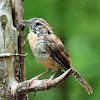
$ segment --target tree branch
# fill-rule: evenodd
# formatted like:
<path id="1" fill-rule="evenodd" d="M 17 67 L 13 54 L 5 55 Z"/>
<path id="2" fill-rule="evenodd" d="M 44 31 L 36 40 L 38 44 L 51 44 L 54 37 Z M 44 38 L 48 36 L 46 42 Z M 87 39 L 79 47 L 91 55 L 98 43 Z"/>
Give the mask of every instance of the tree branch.
<path id="1" fill-rule="evenodd" d="M 34 80 L 32 84 L 28 87 L 29 81 L 29 80 L 19 83 L 16 83 L 12 85 L 11 90 L 13 94 L 13 95 L 17 92 L 19 94 L 25 94 L 33 91 L 37 92 L 35 91 L 44 91 L 49 89 L 54 88 L 61 84 L 65 81 L 66 81 L 66 80 L 69 76 L 71 73 L 72 68 L 71 70 L 71 68 L 64 73 L 58 77 L 50 81 L 47 80 L 49 79 L 39 80 Z"/>

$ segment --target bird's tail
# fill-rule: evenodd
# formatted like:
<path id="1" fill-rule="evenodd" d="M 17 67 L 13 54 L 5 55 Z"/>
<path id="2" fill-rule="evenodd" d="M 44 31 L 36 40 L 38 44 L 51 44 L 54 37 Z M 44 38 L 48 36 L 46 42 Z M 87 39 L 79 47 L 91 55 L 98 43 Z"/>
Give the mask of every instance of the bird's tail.
<path id="1" fill-rule="evenodd" d="M 93 94 L 93 90 L 89 84 L 87 82 L 77 71 L 77 70 L 72 67 L 72 75 L 74 75 L 74 76 L 85 89 L 90 96 L 90 92 L 91 93 Z"/>

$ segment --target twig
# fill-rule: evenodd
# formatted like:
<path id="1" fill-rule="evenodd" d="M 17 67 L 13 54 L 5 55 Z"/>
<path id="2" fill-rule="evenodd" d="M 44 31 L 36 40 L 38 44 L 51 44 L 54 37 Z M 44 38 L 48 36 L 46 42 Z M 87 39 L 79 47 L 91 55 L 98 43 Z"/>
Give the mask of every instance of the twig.
<path id="1" fill-rule="evenodd" d="M 7 53 L 0 53 L 0 57 L 4 57 L 15 56 L 27 56 L 28 54 L 29 53 L 23 54 L 19 54 L 15 53 L 17 54 Z"/>

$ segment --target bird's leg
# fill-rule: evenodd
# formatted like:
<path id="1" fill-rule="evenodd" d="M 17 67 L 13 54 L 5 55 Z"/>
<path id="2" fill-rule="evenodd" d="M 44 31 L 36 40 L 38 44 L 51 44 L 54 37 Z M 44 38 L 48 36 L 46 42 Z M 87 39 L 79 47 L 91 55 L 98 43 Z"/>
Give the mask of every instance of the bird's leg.
<path id="1" fill-rule="evenodd" d="M 34 77 L 31 79 L 29 81 L 28 87 L 31 85 L 34 80 L 37 80 L 42 76 L 52 71 L 50 69 L 45 72 L 35 77 Z"/>
<path id="2" fill-rule="evenodd" d="M 52 75 L 48 80 L 46 83 L 45 90 L 46 90 L 51 81 L 52 81 L 58 72 L 58 71 Z"/>
<path id="3" fill-rule="evenodd" d="M 55 73 L 50 77 L 48 81 L 49 81 L 53 80 L 56 75 L 58 72 Z"/>

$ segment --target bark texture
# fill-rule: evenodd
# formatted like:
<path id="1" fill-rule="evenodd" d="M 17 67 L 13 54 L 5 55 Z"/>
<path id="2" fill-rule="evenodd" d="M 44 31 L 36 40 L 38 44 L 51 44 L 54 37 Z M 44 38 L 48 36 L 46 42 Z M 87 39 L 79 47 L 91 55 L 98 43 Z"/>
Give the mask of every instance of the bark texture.
<path id="1" fill-rule="evenodd" d="M 9 53 L 14 54 L 19 52 L 21 53 L 25 53 L 25 44 L 23 40 L 19 42 L 20 46 L 18 44 L 18 36 L 20 37 L 21 39 L 20 33 L 21 32 L 23 36 L 22 38 L 25 37 L 24 34 L 24 32 L 20 31 L 23 28 L 20 26 L 19 28 L 18 24 L 18 20 L 24 19 L 23 18 L 23 11 L 21 7 L 23 7 L 22 4 L 22 0 L 0 0 L 0 54 L 7 53 Z M 11 90 L 11 86 L 17 84 L 22 81 L 25 80 L 25 70 L 24 61 L 24 57 L 14 56 L 2 56 L 4 57 L 0 57 L 0 100 L 25 100 L 27 99 L 25 95 L 20 95 L 20 97 L 17 97 L 17 94 L 13 96 L 13 92 Z M 17 9 L 19 8 L 20 10 L 19 11 L 20 15 L 17 15 L 16 7 L 15 6 L 15 2 L 17 7 L 17 5 L 21 5 Z M 15 16 L 12 16 L 12 12 L 13 14 Z M 17 19 L 17 23 L 16 21 Z"/>
<path id="2" fill-rule="evenodd" d="M 18 41 L 18 50 L 19 54 L 25 54 L 25 38 L 24 27 L 26 27 L 18 22 L 23 19 L 24 15 L 23 2 L 23 0 L 14 0 L 12 12 L 13 16 L 13 23 L 16 28 L 19 32 Z M 20 56 L 19 58 L 19 62 L 21 70 L 19 71 L 21 71 L 20 74 L 20 79 L 21 83 L 23 81 L 25 81 L 25 76 L 26 78 L 25 74 L 26 76 L 26 70 L 24 62 L 24 57 Z"/>

